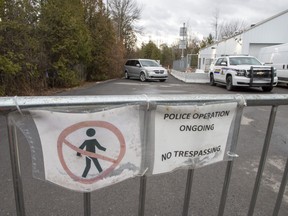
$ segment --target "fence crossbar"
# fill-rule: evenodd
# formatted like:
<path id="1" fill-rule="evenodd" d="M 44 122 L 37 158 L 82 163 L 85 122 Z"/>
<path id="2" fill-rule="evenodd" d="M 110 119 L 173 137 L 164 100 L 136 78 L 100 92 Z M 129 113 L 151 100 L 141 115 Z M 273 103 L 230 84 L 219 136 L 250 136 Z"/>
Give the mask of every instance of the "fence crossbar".
<path id="1" fill-rule="evenodd" d="M 117 95 L 83 96 L 40 96 L 36 97 L 34 96 L 12 97 L 4 97 L 0 98 L 0 111 L 17 109 L 17 107 L 22 108 L 40 107 L 59 106 L 70 106 L 93 105 L 99 105 L 120 104 L 142 102 L 147 102 L 147 98 L 152 102 L 166 103 L 205 102 L 228 101 L 235 100 L 235 94 L 224 94 L 220 95 L 214 94 L 181 94 L 183 95 L 175 94 L 168 94 L 166 95 Z M 284 105 L 288 105 L 288 94 L 272 94 L 274 95 L 266 94 L 250 94 L 248 95 L 241 95 L 246 102 L 248 106 L 263 106 Z"/>

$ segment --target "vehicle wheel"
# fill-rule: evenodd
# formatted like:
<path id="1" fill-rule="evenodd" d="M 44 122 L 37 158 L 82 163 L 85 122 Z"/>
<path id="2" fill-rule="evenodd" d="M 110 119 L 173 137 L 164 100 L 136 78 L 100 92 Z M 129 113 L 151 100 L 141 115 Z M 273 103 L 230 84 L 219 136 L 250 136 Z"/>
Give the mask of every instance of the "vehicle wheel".
<path id="1" fill-rule="evenodd" d="M 129 76 L 127 71 L 125 71 L 125 79 L 129 79 Z"/>
<path id="2" fill-rule="evenodd" d="M 271 92 L 273 88 L 273 86 L 263 86 L 262 88 L 263 92 Z"/>
<path id="3" fill-rule="evenodd" d="M 232 76 L 228 76 L 226 79 L 226 89 L 229 91 L 233 90 L 233 85 Z"/>
<path id="4" fill-rule="evenodd" d="M 145 73 L 141 72 L 140 76 L 140 80 L 143 82 L 147 81 L 146 80 L 146 78 Z"/>
<path id="5" fill-rule="evenodd" d="M 210 74 L 210 84 L 211 86 L 215 86 L 216 84 L 215 85 L 214 75 L 212 74 Z"/>

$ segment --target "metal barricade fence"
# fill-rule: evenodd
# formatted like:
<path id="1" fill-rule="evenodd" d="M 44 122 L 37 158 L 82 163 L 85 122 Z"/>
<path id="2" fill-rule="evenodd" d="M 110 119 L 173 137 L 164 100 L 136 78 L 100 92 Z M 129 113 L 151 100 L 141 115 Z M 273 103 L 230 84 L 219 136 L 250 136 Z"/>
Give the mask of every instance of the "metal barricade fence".
<path id="1" fill-rule="evenodd" d="M 182 58 L 184 59 L 174 60 L 173 63 L 173 67 L 171 67 L 175 70 L 181 71 L 184 72 L 186 71 L 188 63 L 187 65 L 187 57 Z"/>
<path id="2" fill-rule="evenodd" d="M 130 103 L 169 103 L 173 104 L 184 103 L 198 103 L 228 101 L 235 99 L 235 95 L 230 94 L 228 95 L 140 95 L 110 96 L 60 96 L 26 97 L 4 97 L 0 98 L 0 111 L 7 113 L 17 110 L 21 113 L 21 109 L 28 108 L 42 107 L 65 106 L 101 105 L 118 105 Z M 280 94 L 267 95 L 237 95 L 245 100 L 247 106 L 271 106 L 270 117 L 261 156 L 248 213 L 249 216 L 253 215 L 256 201 L 260 187 L 261 180 L 268 152 L 278 106 L 288 105 L 288 94 Z M 18 216 L 26 216 L 25 211 L 22 180 L 18 147 L 17 132 L 15 126 L 7 125 L 8 133 L 14 190 L 16 210 Z M 227 161 L 227 165 L 218 212 L 219 216 L 224 214 L 224 212 L 229 186 L 231 176 L 233 168 L 233 160 Z M 194 170 L 189 168 L 187 176 L 186 187 L 183 206 L 182 215 L 187 216 L 188 214 Z M 287 182 L 288 176 L 288 156 L 281 183 L 273 213 L 273 216 L 279 215 L 278 214 Z M 138 215 L 143 216 L 145 212 L 146 183 L 147 177 L 144 173 L 140 180 Z M 91 216 L 91 193 L 84 193 L 84 216 Z M 233 146 L 236 150 L 240 125 L 234 129 L 234 137 L 232 138 Z M 241 121 L 242 112 L 236 117 L 236 121 Z"/>

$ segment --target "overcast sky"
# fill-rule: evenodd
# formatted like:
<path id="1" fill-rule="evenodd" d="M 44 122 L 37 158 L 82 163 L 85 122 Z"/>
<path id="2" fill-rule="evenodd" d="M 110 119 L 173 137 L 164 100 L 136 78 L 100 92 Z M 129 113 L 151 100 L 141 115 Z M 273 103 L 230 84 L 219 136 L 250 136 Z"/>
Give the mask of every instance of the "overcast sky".
<path id="1" fill-rule="evenodd" d="M 245 22 L 248 26 L 262 21 L 288 9 L 288 0 L 221 0 L 223 1 L 215 0 L 164 0 L 136 0 L 138 5 L 142 8 L 141 19 L 137 22 L 137 26 L 141 26 L 143 29 L 143 33 L 141 37 L 139 35 L 139 41 L 146 43 L 151 39 L 156 44 L 166 43 L 170 44 L 176 42 L 180 37 L 180 27 L 182 27 L 184 22 L 188 30 L 188 34 L 201 35 L 205 37 L 212 33 L 213 36 L 215 32 L 213 27 L 216 11 L 219 10 L 219 22 L 221 22 L 238 19 Z"/>

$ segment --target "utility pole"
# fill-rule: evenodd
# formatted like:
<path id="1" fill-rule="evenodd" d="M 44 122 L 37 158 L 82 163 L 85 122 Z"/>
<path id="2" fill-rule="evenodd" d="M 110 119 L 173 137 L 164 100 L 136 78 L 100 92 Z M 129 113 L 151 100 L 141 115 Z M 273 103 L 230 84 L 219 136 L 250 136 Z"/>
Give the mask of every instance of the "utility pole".
<path id="1" fill-rule="evenodd" d="M 180 66 L 183 70 L 184 68 L 184 49 L 186 49 L 186 42 L 187 32 L 187 28 L 185 27 L 185 23 L 183 23 L 183 27 L 180 27 L 180 37 L 182 37 L 182 39 L 180 41 L 179 48 L 182 49 L 181 60 L 181 66 Z"/>
<path id="2" fill-rule="evenodd" d="M 181 49 L 182 47 L 182 52 L 181 57 L 183 60 L 184 56 L 184 49 L 186 49 L 186 43 L 185 36 L 187 35 L 185 25 L 185 23 L 183 23 L 182 32 L 182 44 L 180 45 L 182 45 Z M 181 32 L 180 35 L 181 37 Z"/>

